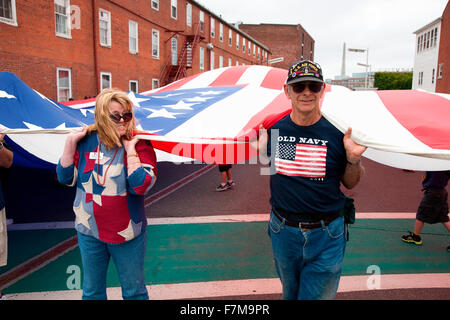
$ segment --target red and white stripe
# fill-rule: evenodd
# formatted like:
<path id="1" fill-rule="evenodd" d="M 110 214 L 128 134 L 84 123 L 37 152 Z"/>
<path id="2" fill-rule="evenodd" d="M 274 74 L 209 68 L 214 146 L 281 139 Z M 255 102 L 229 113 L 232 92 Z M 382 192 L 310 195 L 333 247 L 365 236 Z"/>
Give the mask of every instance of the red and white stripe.
<path id="1" fill-rule="evenodd" d="M 277 173 L 278 173 L 290 176 L 315 177 L 319 178 L 321 177 L 325 177 L 326 169 L 326 159 L 327 149 L 326 147 L 303 144 L 297 144 L 296 147 L 295 161 L 278 158 L 275 159 L 275 165 Z"/>

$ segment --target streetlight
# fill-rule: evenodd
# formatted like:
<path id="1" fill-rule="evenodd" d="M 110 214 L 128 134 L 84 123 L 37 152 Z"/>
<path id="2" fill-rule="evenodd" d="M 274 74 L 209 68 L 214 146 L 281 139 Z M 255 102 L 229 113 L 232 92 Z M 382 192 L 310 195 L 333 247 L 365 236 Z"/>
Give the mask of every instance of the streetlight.
<path id="1" fill-rule="evenodd" d="M 365 88 L 369 87 L 368 86 L 368 69 L 370 66 L 368 63 L 368 59 L 369 49 L 361 49 L 349 48 L 348 51 L 353 52 L 363 53 L 366 52 L 366 64 L 357 63 L 358 65 L 365 66 L 366 68 L 365 84 Z"/>

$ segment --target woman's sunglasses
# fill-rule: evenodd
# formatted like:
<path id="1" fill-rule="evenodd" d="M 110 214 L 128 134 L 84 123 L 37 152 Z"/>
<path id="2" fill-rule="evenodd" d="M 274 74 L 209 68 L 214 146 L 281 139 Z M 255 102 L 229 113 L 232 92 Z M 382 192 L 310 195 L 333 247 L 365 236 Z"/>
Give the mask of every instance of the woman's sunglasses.
<path id="1" fill-rule="evenodd" d="M 298 94 L 301 93 L 308 87 L 311 92 L 316 93 L 320 92 L 323 86 L 323 83 L 319 82 L 301 82 L 291 85 L 294 92 Z"/>
<path id="2" fill-rule="evenodd" d="M 132 120 L 133 114 L 130 112 L 126 112 L 122 115 L 121 115 L 118 113 L 113 113 L 109 115 L 112 121 L 116 123 L 119 123 L 122 118 L 124 122 L 128 122 Z"/>

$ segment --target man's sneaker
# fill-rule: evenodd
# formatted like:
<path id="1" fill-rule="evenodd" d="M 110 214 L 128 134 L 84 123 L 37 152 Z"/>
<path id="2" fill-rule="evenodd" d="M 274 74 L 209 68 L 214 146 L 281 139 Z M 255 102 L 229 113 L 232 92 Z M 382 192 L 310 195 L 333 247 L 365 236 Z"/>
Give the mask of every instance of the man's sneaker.
<path id="1" fill-rule="evenodd" d="M 228 190 L 230 187 L 227 183 L 225 184 L 220 184 L 220 185 L 216 187 L 216 191 L 218 191 L 219 192 Z"/>
<path id="2" fill-rule="evenodd" d="M 235 186 L 235 182 L 233 181 L 229 182 L 231 181 L 227 181 L 226 185 L 231 189 L 232 188 Z"/>
<path id="3" fill-rule="evenodd" d="M 410 234 L 404 235 L 401 237 L 402 241 L 409 243 L 412 243 L 416 245 L 422 245 L 423 242 L 422 241 L 421 237 L 411 232 L 408 233 Z"/>

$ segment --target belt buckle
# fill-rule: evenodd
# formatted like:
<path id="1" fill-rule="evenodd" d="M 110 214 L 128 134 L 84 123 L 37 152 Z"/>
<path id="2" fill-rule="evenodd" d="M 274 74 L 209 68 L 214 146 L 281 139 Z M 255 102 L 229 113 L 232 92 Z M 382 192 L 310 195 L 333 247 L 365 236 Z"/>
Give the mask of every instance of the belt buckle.
<path id="1" fill-rule="evenodd" d="M 312 229 L 307 227 L 305 226 L 306 227 L 302 226 L 307 224 L 308 223 L 300 222 L 299 223 L 299 228 L 305 231 L 311 230 Z"/>

